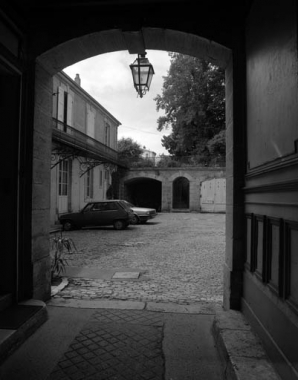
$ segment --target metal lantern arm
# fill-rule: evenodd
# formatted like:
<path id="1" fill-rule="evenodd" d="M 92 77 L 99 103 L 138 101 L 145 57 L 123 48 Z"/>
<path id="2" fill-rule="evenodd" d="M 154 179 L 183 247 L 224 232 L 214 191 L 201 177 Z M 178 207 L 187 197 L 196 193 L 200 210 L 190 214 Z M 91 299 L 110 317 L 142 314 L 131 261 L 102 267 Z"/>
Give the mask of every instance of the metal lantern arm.
<path id="1" fill-rule="evenodd" d="M 154 72 L 153 66 L 152 65 L 146 57 L 145 58 L 146 53 L 142 54 L 138 54 L 138 58 L 130 65 L 130 70 L 131 68 L 133 78 L 134 86 L 138 94 L 141 98 L 145 95 L 146 92 L 149 91 L 152 79 Z"/>

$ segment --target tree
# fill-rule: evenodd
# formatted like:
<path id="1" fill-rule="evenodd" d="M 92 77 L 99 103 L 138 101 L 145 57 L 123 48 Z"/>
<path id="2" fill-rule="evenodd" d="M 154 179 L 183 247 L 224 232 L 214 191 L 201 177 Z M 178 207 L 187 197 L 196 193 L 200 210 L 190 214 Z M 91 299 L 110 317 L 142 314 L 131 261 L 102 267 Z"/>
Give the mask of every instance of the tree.
<path id="1" fill-rule="evenodd" d="M 222 130 L 211 139 L 208 141 L 207 146 L 209 151 L 213 158 L 214 157 L 219 157 L 217 158 L 225 157 L 226 151 L 226 131 L 224 130 Z"/>
<path id="2" fill-rule="evenodd" d="M 172 155 L 179 156 L 198 155 L 213 158 L 214 152 L 209 147 L 208 142 L 225 129 L 225 98 L 224 71 L 218 67 L 206 61 L 197 58 L 175 53 L 169 53 L 171 60 L 171 64 L 168 74 L 164 79 L 162 94 L 155 97 L 157 111 L 164 110 L 165 114 L 157 119 L 158 127 L 156 128 L 160 131 L 172 127 L 171 135 L 162 137 L 162 144 Z M 216 154 L 223 151 L 217 148 Z"/>
<path id="3" fill-rule="evenodd" d="M 118 142 L 118 160 L 124 164 L 129 165 L 134 162 L 138 161 L 140 159 L 143 152 L 143 149 L 140 144 L 139 144 L 131 138 L 121 138 Z"/>
<path id="4" fill-rule="evenodd" d="M 118 142 L 118 159 L 119 163 L 123 165 L 123 167 L 119 166 L 116 171 L 112 173 L 112 184 L 108 189 L 106 195 L 108 199 L 119 199 L 119 187 L 120 179 L 124 174 L 128 167 L 134 166 L 132 165 L 138 162 L 141 158 L 142 152 L 143 154 L 143 149 L 140 144 L 139 144 L 131 138 L 121 138 Z"/>

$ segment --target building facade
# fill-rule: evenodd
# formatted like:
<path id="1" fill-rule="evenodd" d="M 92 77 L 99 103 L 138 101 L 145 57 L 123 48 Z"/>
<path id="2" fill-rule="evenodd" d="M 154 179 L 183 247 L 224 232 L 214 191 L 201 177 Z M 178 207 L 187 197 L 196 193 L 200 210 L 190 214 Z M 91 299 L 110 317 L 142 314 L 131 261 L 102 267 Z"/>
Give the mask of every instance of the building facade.
<path id="1" fill-rule="evenodd" d="M 51 207 L 50 220 L 52 225 L 57 223 L 59 214 L 77 211 L 84 207 L 86 203 L 94 199 L 102 200 L 107 198 L 107 192 L 111 183 L 111 175 L 117 164 L 117 145 L 118 127 L 122 124 L 81 87 L 81 80 L 78 73 L 73 81 L 65 72 L 60 72 L 53 77 L 52 138 L 51 185 Z"/>
<path id="2" fill-rule="evenodd" d="M 143 152 L 141 156 L 144 160 L 151 162 L 152 162 L 153 166 L 155 166 L 157 162 L 156 159 L 157 159 L 156 154 L 156 153 L 152 151 L 145 148 L 144 147 Z"/>

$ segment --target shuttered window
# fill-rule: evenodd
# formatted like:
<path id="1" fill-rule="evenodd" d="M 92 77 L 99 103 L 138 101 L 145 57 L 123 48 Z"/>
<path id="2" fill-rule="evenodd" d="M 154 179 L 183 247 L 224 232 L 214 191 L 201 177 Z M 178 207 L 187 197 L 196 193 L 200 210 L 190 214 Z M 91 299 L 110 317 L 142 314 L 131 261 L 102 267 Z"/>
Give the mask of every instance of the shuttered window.
<path id="1" fill-rule="evenodd" d="M 88 171 L 85 176 L 85 197 L 88 198 L 93 198 L 93 169 L 92 169 Z"/>
<path id="2" fill-rule="evenodd" d="M 69 166 L 69 162 L 66 160 L 59 163 L 59 181 L 58 190 L 59 196 L 67 196 L 68 194 L 68 186 Z"/>

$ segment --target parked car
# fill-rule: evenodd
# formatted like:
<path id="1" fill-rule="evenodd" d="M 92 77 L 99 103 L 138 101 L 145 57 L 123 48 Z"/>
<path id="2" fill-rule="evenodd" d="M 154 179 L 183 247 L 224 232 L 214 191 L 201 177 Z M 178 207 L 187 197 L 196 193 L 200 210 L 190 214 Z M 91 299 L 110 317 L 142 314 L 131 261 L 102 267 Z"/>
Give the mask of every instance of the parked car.
<path id="1" fill-rule="evenodd" d="M 89 202 L 81 211 L 59 215 L 59 220 L 62 225 L 64 230 L 68 231 L 72 229 L 80 228 L 90 226 L 106 226 L 113 225 L 116 230 L 125 229 L 128 225 L 133 223 L 135 216 L 130 207 L 122 200 L 107 200 L 103 201 L 99 201 Z"/>
<path id="2" fill-rule="evenodd" d="M 124 201 L 132 210 L 134 213 L 135 214 L 131 222 L 131 224 L 136 224 L 140 223 L 144 224 L 145 223 L 150 219 L 154 218 L 157 214 L 156 209 L 152 208 L 148 208 L 140 207 L 136 206 L 131 203 L 127 201 Z"/>

